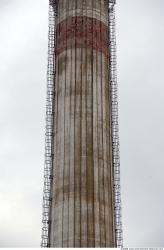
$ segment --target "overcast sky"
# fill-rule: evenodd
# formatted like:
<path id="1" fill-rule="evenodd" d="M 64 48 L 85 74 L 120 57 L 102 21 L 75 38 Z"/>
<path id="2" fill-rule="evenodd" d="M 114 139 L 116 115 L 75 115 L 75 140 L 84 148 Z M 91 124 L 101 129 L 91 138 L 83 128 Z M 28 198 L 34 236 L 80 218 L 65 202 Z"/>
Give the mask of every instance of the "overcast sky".
<path id="1" fill-rule="evenodd" d="M 48 1 L 44 0 L 0 0 L 0 58 L 1 62 L 0 73 L 0 247 L 39 247 L 41 239 L 41 223 L 43 178 L 45 111 L 46 87 Z M 151 246 L 164 246 L 164 190 L 163 186 L 164 178 L 164 147 L 163 143 L 164 137 L 164 76 L 164 4 L 163 0 L 118 0 L 116 9 L 117 15 L 117 42 L 118 64 L 119 100 L 119 111 L 121 155 L 122 208 L 124 237 L 124 246 Z"/>

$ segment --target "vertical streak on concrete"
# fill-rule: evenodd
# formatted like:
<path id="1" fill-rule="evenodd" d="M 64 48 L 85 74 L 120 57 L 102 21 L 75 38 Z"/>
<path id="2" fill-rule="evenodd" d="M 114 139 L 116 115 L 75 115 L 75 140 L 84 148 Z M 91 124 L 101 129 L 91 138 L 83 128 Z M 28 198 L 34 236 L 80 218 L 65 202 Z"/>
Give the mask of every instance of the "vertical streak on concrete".
<path id="1" fill-rule="evenodd" d="M 74 162 L 73 161 L 71 158 L 71 149 L 73 145 L 71 145 L 71 129 L 73 129 L 72 122 L 73 119 L 71 118 L 72 116 L 72 50 L 68 50 L 68 61 L 70 62 L 68 65 L 68 77 L 67 81 L 69 82 L 68 91 L 68 97 L 67 97 L 69 101 L 69 125 L 68 123 L 69 131 L 68 137 L 69 143 L 69 169 L 68 180 L 69 184 L 68 189 L 68 239 L 67 237 L 68 244 L 67 248 L 68 247 L 72 246 L 73 242 L 74 228 L 73 214 L 71 217 L 71 212 L 74 207 L 73 205 L 74 193 L 74 176 L 73 165 L 70 165 Z M 69 9 L 71 4 L 69 1 Z M 70 22 L 68 22 L 68 24 L 69 26 Z M 72 207 L 71 205 L 72 203 Z"/>
<path id="2" fill-rule="evenodd" d="M 59 56 L 59 74 L 61 75 L 60 78 L 59 84 L 61 88 L 61 94 L 60 96 L 61 100 L 60 113 L 61 111 L 60 122 L 60 131 L 61 129 L 60 138 L 60 151 L 61 155 L 60 160 L 60 175 L 59 179 L 60 183 L 59 200 L 59 201 L 62 205 L 61 208 L 62 212 L 60 212 L 60 218 L 59 216 L 60 224 L 59 235 L 61 235 L 60 239 L 61 241 L 61 245 L 63 248 L 63 223 L 64 217 L 63 219 L 64 211 L 64 167 L 65 145 L 65 133 L 64 129 L 65 125 L 65 115 L 64 117 L 65 111 L 65 77 L 66 59 L 66 51 L 64 51 L 62 55 L 61 53 Z M 63 0 L 61 0 L 61 7 L 63 10 Z"/>
<path id="3" fill-rule="evenodd" d="M 108 19 L 106 1 L 104 0 L 58 0 L 58 12 L 56 72 L 56 110 L 55 115 L 56 151 L 56 160 L 55 165 L 56 181 L 54 184 L 53 191 L 51 232 L 50 241 L 52 247 L 114 247 L 112 193 L 112 160 L 111 156 L 110 109 L 109 89 L 108 82 L 109 78 L 108 71 L 108 31 L 107 24 Z"/>
<path id="4" fill-rule="evenodd" d="M 112 146 L 112 140 L 110 128 L 111 122 L 111 116 L 110 112 L 109 103 L 111 103 L 111 99 L 109 93 L 109 86 L 108 82 L 109 76 L 108 68 L 104 65 L 108 65 L 107 59 L 104 55 L 103 57 L 103 61 L 104 69 L 103 68 L 104 76 L 105 87 L 104 100 L 104 106 L 106 110 L 104 110 L 104 117 L 105 115 L 104 124 L 104 140 L 106 147 L 106 156 L 104 151 L 104 158 L 106 157 L 106 160 L 104 159 L 105 163 L 106 162 L 105 175 L 104 173 L 105 183 L 105 193 L 106 207 L 105 211 L 106 231 L 106 247 L 110 247 L 110 246 L 115 244 L 115 237 L 113 232 L 111 232 L 111 228 L 114 228 L 113 221 L 113 193 L 112 180 L 113 176 L 112 163 L 112 158 L 110 154 Z M 106 13 L 106 18 L 108 15 L 108 9 L 107 2 L 104 2 L 104 13 Z M 108 17 L 106 20 L 107 24 L 108 22 Z M 108 30 L 107 32 L 107 37 L 108 35 Z"/>
<path id="5" fill-rule="evenodd" d="M 60 76 L 59 71 L 60 68 L 59 63 L 59 57 L 56 57 L 56 63 L 57 67 L 56 76 L 56 83 L 57 93 L 56 97 L 57 101 L 56 110 L 56 117 L 55 121 L 56 125 L 56 181 L 54 189 L 55 190 L 53 200 L 55 211 L 52 210 L 52 219 L 54 215 L 53 230 L 54 228 L 54 230 L 52 239 L 50 243 L 53 242 L 54 242 L 54 247 L 56 243 L 61 244 L 63 244 L 62 243 L 58 241 L 59 235 L 60 220 L 59 219 L 60 213 L 61 207 L 60 209 L 61 203 L 58 198 L 60 190 L 60 184 L 59 180 L 60 174 L 59 167 L 60 169 L 60 131 L 59 133 L 60 125 L 60 99 L 61 101 L 60 96 L 61 88 L 59 84 L 60 80 Z M 57 21 L 59 21 L 60 15 L 60 5 L 58 5 L 57 10 L 58 12 Z M 58 30 L 57 35 L 57 37 L 60 31 Z M 57 48 L 59 45 L 60 44 L 57 44 Z"/>
<path id="6" fill-rule="evenodd" d="M 86 77 L 87 64 L 86 57 L 87 53 L 86 48 L 86 41 L 85 43 L 85 47 L 82 48 L 82 93 L 81 91 L 82 99 L 82 106 L 81 125 L 81 247 L 87 247 L 87 234 L 88 236 L 87 229 L 87 223 L 88 225 L 87 216 L 87 177 L 86 150 L 86 136 L 87 138 L 86 131 L 86 98 L 87 94 L 86 83 L 87 78 Z M 86 1 L 88 0 L 83 0 L 83 15 L 86 16 Z M 82 22 L 83 26 L 82 36 L 86 36 L 86 30 L 84 21 Z"/>
<path id="7" fill-rule="evenodd" d="M 65 152 L 64 161 L 64 175 L 63 179 L 64 187 L 64 197 L 63 204 L 64 202 L 63 220 L 63 247 L 68 247 L 68 237 L 69 223 L 68 219 L 69 219 L 68 209 L 69 205 L 69 195 L 68 191 L 69 187 L 69 170 L 70 152 L 69 141 L 70 127 L 69 122 L 70 124 L 70 80 L 69 82 L 70 76 L 70 66 L 67 62 L 68 58 L 70 58 L 70 50 L 68 50 L 66 49 L 65 66 L 65 114 L 64 112 L 65 120 L 65 132 L 64 130 L 65 136 L 65 147 L 64 154 Z M 65 15 L 66 21 L 67 19 L 67 11 L 69 7 L 69 1 L 64 0 L 63 3 L 63 9 L 65 9 L 66 10 Z M 67 37 L 66 39 L 66 48 L 67 48 Z M 67 28 L 67 21 L 66 23 L 66 30 Z"/>
<path id="8" fill-rule="evenodd" d="M 74 202 L 75 197 L 74 193 L 75 187 L 75 180 L 74 171 L 75 167 L 74 152 L 74 138 L 75 134 L 74 130 L 75 112 L 75 50 L 73 46 L 71 49 L 71 87 L 70 91 L 71 101 L 71 111 L 70 130 L 70 180 L 69 199 L 69 239 L 68 237 L 69 242 L 68 247 L 74 247 L 74 238 L 75 234 L 74 221 Z M 73 31 L 73 35 L 71 38 L 71 47 L 75 42 L 75 31 Z M 76 8 L 75 7 L 75 2 L 71 0 L 70 2 L 71 8 L 72 9 Z"/>
<path id="9" fill-rule="evenodd" d="M 92 86 L 93 82 L 92 75 L 93 53 L 92 48 L 86 48 L 87 52 L 87 81 L 86 79 L 87 85 L 87 136 L 86 140 L 87 146 L 87 191 L 88 189 L 87 196 L 88 216 L 88 247 L 94 246 L 94 220 L 93 222 L 94 216 L 94 194 L 93 189 L 94 191 L 93 182 L 93 139 L 92 135 L 93 131 L 93 104 L 93 98 L 92 94 L 93 90 Z M 93 26 L 91 22 L 87 22 L 87 31 L 88 31 L 86 39 L 90 38 L 87 36 L 91 36 Z M 90 10 L 92 10 L 92 1 L 90 0 L 89 2 L 90 6 Z"/>
<path id="10" fill-rule="evenodd" d="M 55 145 L 56 153 L 54 161 L 53 176 L 57 177 L 55 178 L 53 178 L 52 196 L 52 212 L 53 212 L 54 207 L 58 208 L 57 207 L 56 198 L 56 189 L 58 177 L 58 171 L 56 171 L 57 167 L 57 163 L 58 147 L 57 148 L 58 142 L 57 130 L 58 128 L 58 95 L 54 94 L 56 95 L 55 102 L 55 113 L 54 130 L 56 140 L 55 141 Z M 56 242 L 56 229 L 55 225 L 57 225 L 57 221 L 58 221 L 57 217 L 57 213 L 52 213 L 51 214 L 51 219 L 52 217 L 50 224 L 51 222 L 50 229 L 51 229 L 50 234 L 50 243 L 52 242 Z M 55 87 L 56 85 L 55 92 L 56 93 L 58 93 L 58 76 L 59 76 L 58 72 L 59 68 L 58 63 L 58 56 L 57 58 L 55 57 L 56 58 L 56 62 L 53 64 L 56 64 L 56 82 Z M 59 44 L 56 44 L 56 48 L 58 45 Z M 57 22 L 58 20 L 58 15 L 57 17 Z M 57 34 L 56 34 L 57 36 L 59 35 Z M 55 179 L 55 183 L 54 181 Z M 57 211 L 57 209 L 55 210 Z"/>
<path id="11" fill-rule="evenodd" d="M 107 142 L 107 138 L 109 131 L 107 125 L 108 122 L 109 124 L 109 114 L 107 114 L 107 109 L 108 111 L 107 105 L 109 102 L 109 97 L 108 92 L 109 94 L 108 87 L 108 83 L 107 79 L 108 75 L 108 72 L 106 67 L 107 63 L 105 59 L 103 53 L 102 56 L 102 99 L 102 103 L 103 129 L 103 152 L 104 172 L 104 208 L 105 228 L 105 237 L 106 235 L 105 242 L 105 248 L 108 244 L 109 240 L 109 211 L 108 211 L 110 206 L 109 203 L 108 184 L 108 173 L 107 169 L 108 164 L 110 164 L 107 159 L 108 159 L 108 156 L 109 150 Z M 105 11 L 105 3 L 103 0 L 102 9 L 103 14 Z M 104 34 L 102 34 L 102 41 L 104 38 Z"/>
<path id="12" fill-rule="evenodd" d="M 103 88 L 102 69 L 102 53 L 101 53 L 99 58 L 100 66 L 100 88 L 99 101 L 100 105 L 99 110 L 99 138 L 100 142 L 99 153 L 99 167 L 100 171 L 99 171 L 100 189 L 100 233 L 101 241 L 100 245 L 101 247 L 105 247 L 105 226 L 104 207 L 104 202 L 105 204 L 104 195 L 104 171 L 103 152 L 103 116 L 102 97 Z M 99 5 L 100 13 L 100 21 L 102 17 L 102 1 L 100 1 L 100 7 Z M 100 24 L 100 34 L 101 48 L 102 46 L 102 31 L 101 22 Z"/>
<path id="13" fill-rule="evenodd" d="M 80 228 L 81 220 L 80 197 L 81 193 L 80 186 L 80 181 L 81 161 L 81 48 L 76 48 L 76 44 L 75 43 L 76 63 L 75 61 L 76 66 L 75 85 L 76 83 L 75 90 L 75 97 L 76 95 L 75 104 L 75 233 L 75 245 L 76 247 L 80 247 Z M 82 9 L 80 5 L 81 1 L 77 0 L 76 5 L 76 12 L 79 8 L 80 10 Z M 81 33 L 82 28 L 80 24 L 79 29 L 76 29 L 76 37 L 78 32 Z M 76 21 L 76 25 L 78 25 L 78 21 Z"/>
<path id="14" fill-rule="evenodd" d="M 98 96 L 97 98 L 98 93 L 97 89 L 98 71 L 97 51 L 95 50 L 93 50 L 93 156 L 94 176 L 94 225 L 95 243 L 95 247 L 99 247 L 100 241 L 100 234 L 99 215 L 99 176 L 98 157 L 98 137 L 97 139 L 98 131 L 98 106 L 97 108 Z M 96 12 L 96 1 L 93 1 L 93 16 L 95 16 Z M 96 28 L 97 21 L 95 18 L 93 21 L 93 24 Z M 94 37 L 93 35 L 93 40 L 97 40 L 97 31 L 95 35 Z"/>

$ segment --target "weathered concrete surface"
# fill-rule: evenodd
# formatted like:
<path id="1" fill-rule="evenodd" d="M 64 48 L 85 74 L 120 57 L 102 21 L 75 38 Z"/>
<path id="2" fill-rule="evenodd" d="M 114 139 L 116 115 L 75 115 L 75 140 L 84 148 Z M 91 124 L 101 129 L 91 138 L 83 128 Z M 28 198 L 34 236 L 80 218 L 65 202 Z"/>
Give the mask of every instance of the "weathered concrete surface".
<path id="1" fill-rule="evenodd" d="M 107 0 L 58 0 L 58 14 L 56 72 L 56 92 L 55 125 L 55 149 L 54 172 L 55 176 L 53 186 L 53 192 L 50 233 L 50 243 L 51 247 L 115 247 L 115 241 L 113 215 L 112 167 L 111 150 L 110 115 L 110 103 L 108 79 L 109 79 L 108 66 L 108 25 Z"/>

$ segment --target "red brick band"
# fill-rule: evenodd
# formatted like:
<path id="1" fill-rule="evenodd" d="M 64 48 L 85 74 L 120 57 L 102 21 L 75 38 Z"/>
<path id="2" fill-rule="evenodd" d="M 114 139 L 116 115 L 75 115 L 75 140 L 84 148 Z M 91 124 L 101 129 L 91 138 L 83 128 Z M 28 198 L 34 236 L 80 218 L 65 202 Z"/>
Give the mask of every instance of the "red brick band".
<path id="1" fill-rule="evenodd" d="M 77 16 L 75 17 L 70 17 L 58 24 L 57 29 L 57 54 L 61 53 L 62 52 L 67 49 L 74 48 L 90 48 L 94 49 L 103 53 L 108 57 L 109 53 L 108 34 L 108 28 L 105 24 L 98 20 L 94 18 L 92 18 L 85 16 Z"/>

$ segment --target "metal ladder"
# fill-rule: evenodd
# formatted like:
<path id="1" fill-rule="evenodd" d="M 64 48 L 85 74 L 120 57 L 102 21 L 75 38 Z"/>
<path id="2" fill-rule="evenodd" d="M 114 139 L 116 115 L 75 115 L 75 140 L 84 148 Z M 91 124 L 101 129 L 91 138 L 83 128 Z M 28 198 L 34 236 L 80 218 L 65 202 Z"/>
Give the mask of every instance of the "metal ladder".
<path id="1" fill-rule="evenodd" d="M 116 246 L 118 247 L 122 247 L 123 243 L 122 232 L 121 211 L 121 202 L 120 181 L 120 164 L 119 143 L 119 136 L 118 115 L 118 94 L 117 73 L 117 68 L 116 47 L 116 41 L 115 26 L 116 28 L 115 19 L 115 7 L 116 1 L 114 0 L 109 0 L 109 7 L 108 11 L 109 15 L 108 23 L 109 27 L 109 68 L 110 80 L 109 84 L 110 84 L 111 106 L 111 115 L 112 137 L 112 143 L 113 177 L 113 182 L 114 204 L 114 224 L 115 228 Z"/>
<path id="2" fill-rule="evenodd" d="M 49 0 L 49 20 L 48 43 L 48 54 L 47 77 L 47 87 L 46 110 L 46 123 L 45 146 L 45 153 L 44 176 L 44 181 L 43 200 L 42 231 L 42 238 L 41 247 L 50 247 L 49 237 L 50 217 L 51 206 L 52 198 L 51 194 L 52 190 L 52 181 L 54 181 L 53 172 L 54 150 L 54 127 L 55 105 L 55 55 L 56 33 L 56 0 Z"/>

